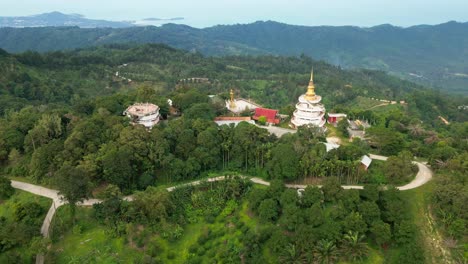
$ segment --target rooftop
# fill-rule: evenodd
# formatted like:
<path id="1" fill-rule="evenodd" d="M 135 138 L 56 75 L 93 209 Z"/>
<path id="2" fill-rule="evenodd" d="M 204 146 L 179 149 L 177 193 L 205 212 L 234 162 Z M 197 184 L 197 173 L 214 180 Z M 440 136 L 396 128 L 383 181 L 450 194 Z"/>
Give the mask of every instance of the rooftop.
<path id="1" fill-rule="evenodd" d="M 159 106 L 149 103 L 137 103 L 135 104 L 130 106 L 126 109 L 124 113 L 129 114 L 135 116 L 144 116 L 152 114 L 158 111 L 159 110 Z"/>
<path id="2" fill-rule="evenodd" d="M 364 155 L 361 160 L 361 163 L 368 168 L 370 165 L 372 161 L 372 160 L 369 156 L 365 155 Z"/>

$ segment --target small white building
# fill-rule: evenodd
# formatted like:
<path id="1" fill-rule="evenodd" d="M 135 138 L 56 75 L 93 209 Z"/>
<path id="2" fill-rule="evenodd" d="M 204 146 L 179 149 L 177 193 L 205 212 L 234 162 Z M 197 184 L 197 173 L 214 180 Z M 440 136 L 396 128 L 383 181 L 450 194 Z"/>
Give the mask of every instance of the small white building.
<path id="1" fill-rule="evenodd" d="M 131 119 L 132 124 L 137 124 L 144 125 L 145 127 L 150 129 L 160 121 L 160 115 L 159 110 L 161 109 L 157 105 L 149 103 L 137 103 L 130 106 L 122 113 Z"/>
<path id="2" fill-rule="evenodd" d="M 372 162 L 372 160 L 369 156 L 365 155 L 364 155 L 361 160 L 361 164 L 366 171 L 367 171 L 369 167 Z"/>

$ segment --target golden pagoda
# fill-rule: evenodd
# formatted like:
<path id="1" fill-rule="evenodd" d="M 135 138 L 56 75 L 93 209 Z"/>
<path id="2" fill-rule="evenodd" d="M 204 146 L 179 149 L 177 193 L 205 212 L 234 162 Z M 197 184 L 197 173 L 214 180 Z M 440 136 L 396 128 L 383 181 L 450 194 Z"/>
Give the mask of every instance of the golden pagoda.
<path id="1" fill-rule="evenodd" d="M 231 109 L 235 109 L 236 107 L 235 101 L 234 98 L 234 93 L 232 88 L 230 91 L 230 99 L 229 108 Z"/>
<path id="2" fill-rule="evenodd" d="M 305 99 L 311 101 L 316 100 L 315 87 L 313 79 L 313 70 L 312 68 L 311 75 L 309 83 L 306 94 L 305 95 Z"/>

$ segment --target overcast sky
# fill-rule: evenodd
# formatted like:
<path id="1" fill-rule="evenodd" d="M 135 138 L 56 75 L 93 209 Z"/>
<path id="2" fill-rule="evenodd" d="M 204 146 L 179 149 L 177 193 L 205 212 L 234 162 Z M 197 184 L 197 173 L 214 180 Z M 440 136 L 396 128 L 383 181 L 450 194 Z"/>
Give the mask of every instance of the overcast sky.
<path id="1" fill-rule="evenodd" d="M 137 20 L 149 17 L 167 18 L 172 17 L 185 17 L 185 23 L 199 28 L 219 24 L 249 23 L 259 20 L 272 20 L 290 24 L 309 25 L 347 25 L 370 26 L 388 23 L 400 26 L 408 26 L 420 24 L 437 24 L 453 20 L 464 22 L 468 21 L 468 0 L 384 0 L 291 0 L 287 1 L 271 0 L 129 0 L 24 0 L 17 1 L 8 0 L 0 0 L 0 16 L 22 16 L 54 11 L 59 11 L 65 13 L 78 13 L 94 19 L 121 20 Z"/>

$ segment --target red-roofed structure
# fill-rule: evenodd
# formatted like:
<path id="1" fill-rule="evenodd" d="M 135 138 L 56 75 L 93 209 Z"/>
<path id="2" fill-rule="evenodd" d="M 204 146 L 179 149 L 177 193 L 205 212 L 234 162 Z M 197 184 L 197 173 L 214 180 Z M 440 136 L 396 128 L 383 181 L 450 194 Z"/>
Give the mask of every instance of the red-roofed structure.
<path id="1" fill-rule="evenodd" d="M 266 118 L 268 123 L 277 124 L 279 124 L 280 120 L 281 119 L 277 118 L 278 110 L 263 108 L 256 108 L 255 111 L 255 113 L 253 117 L 254 120 L 258 120 L 260 118 L 258 117 L 265 116 Z"/>

